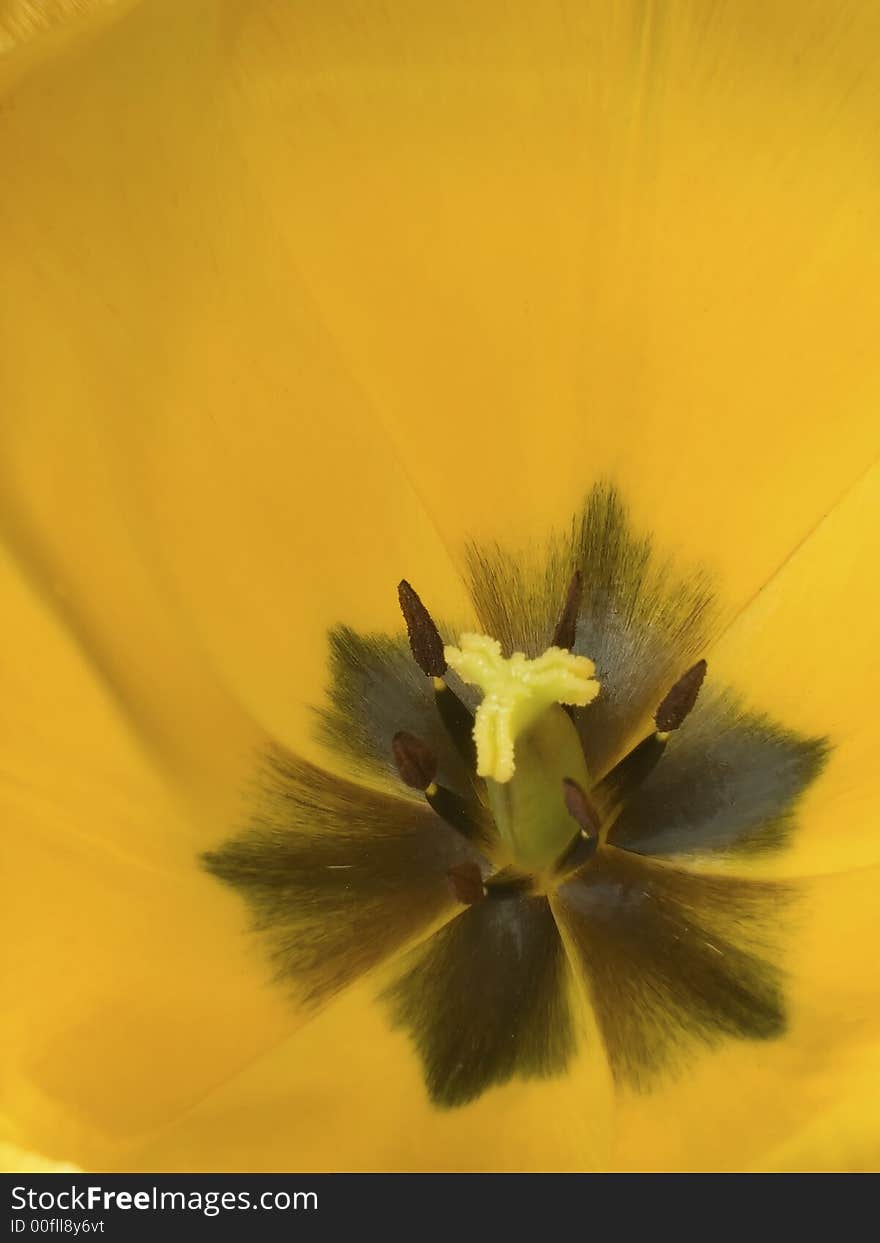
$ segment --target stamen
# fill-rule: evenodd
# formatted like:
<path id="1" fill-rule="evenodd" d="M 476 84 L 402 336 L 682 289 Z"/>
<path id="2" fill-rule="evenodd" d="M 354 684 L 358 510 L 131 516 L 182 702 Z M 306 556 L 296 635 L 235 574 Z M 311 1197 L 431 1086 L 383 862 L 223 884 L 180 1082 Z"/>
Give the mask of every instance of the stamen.
<path id="1" fill-rule="evenodd" d="M 707 670 L 707 662 L 702 658 L 692 666 L 676 683 L 661 702 L 655 714 L 655 723 L 659 734 L 667 734 L 679 728 L 694 707 Z"/>
<path id="2" fill-rule="evenodd" d="M 486 897 L 486 889 L 480 868 L 473 860 L 454 865 L 448 870 L 447 874 L 453 894 L 459 902 L 468 906 L 473 905 Z"/>
<path id="3" fill-rule="evenodd" d="M 477 760 L 476 744 L 474 738 L 474 715 L 442 678 L 432 678 L 435 695 L 435 702 L 440 716 L 451 740 L 470 773 L 475 773 Z"/>
<path id="4" fill-rule="evenodd" d="M 593 789 L 593 794 L 608 811 L 641 786 L 662 758 L 669 736 L 682 725 L 694 706 L 707 670 L 707 662 L 702 658 L 683 674 L 663 699 L 655 714 L 656 732 L 646 737 L 613 768 Z"/>
<path id="5" fill-rule="evenodd" d="M 616 765 L 593 789 L 592 793 L 606 812 L 621 803 L 624 798 L 641 786 L 659 762 L 665 750 L 668 735 L 656 732 L 647 736 Z"/>
<path id="6" fill-rule="evenodd" d="M 582 601 L 583 589 L 583 580 L 581 572 L 576 570 L 571 580 L 563 609 L 555 630 L 551 646 L 563 649 L 570 650 L 574 647 L 578 618 Z"/>
<path id="7" fill-rule="evenodd" d="M 584 835 L 598 838 L 601 828 L 601 820 L 597 811 L 581 786 L 571 778 L 564 778 L 563 783 L 563 794 L 566 807 Z"/>
<path id="8" fill-rule="evenodd" d="M 598 845 L 601 826 L 601 822 L 598 812 L 585 792 L 579 784 L 570 778 L 564 778 L 563 783 L 563 795 L 567 810 L 579 827 L 579 831 L 556 862 L 553 870 L 558 873 L 576 870 L 588 862 L 594 855 Z"/>
<path id="9" fill-rule="evenodd" d="M 598 844 L 598 838 L 579 832 L 572 840 L 570 844 L 553 866 L 553 870 L 556 874 L 572 872 L 578 870 L 590 862 L 595 854 Z"/>
<path id="10" fill-rule="evenodd" d="M 501 783 L 509 782 L 515 772 L 514 745 L 516 738 L 531 726 L 555 703 L 586 706 L 598 695 L 599 683 L 592 678 L 596 668 L 589 659 L 552 647 L 532 661 L 519 651 L 508 658 L 502 656 L 500 642 L 485 635 L 465 634 L 460 637 L 460 647 L 446 646 L 446 661 L 464 680 L 480 687 L 485 693 L 475 715 L 474 732 L 478 758 L 477 773 Z"/>
<path id="11" fill-rule="evenodd" d="M 477 839 L 480 835 L 479 825 L 475 821 L 468 803 L 452 791 L 436 784 L 437 759 L 424 742 L 406 731 L 399 731 L 392 740 L 392 752 L 401 778 L 409 788 L 421 790 L 432 809 L 448 824 L 470 839 Z"/>
<path id="12" fill-rule="evenodd" d="M 470 840 L 478 840 L 481 836 L 479 826 L 472 815 L 470 806 L 464 799 L 445 787 L 432 783 L 424 792 L 427 801 L 434 811 L 448 824 Z"/>
<path id="13" fill-rule="evenodd" d="M 405 731 L 400 731 L 392 738 L 392 752 L 401 778 L 408 787 L 425 792 L 434 781 L 437 769 L 437 760 L 426 744 L 415 736 Z"/>
<path id="14" fill-rule="evenodd" d="M 398 598 L 407 629 L 410 646 L 415 661 L 426 675 L 432 678 L 437 709 L 453 743 L 470 772 L 476 767 L 476 748 L 473 737 L 473 715 L 467 707 L 449 687 L 442 676 L 447 669 L 443 642 L 436 625 L 418 595 L 406 579 L 398 584 Z"/>
<path id="15" fill-rule="evenodd" d="M 428 677 L 441 678 L 446 671 L 447 665 L 444 655 L 444 645 L 436 625 L 418 595 L 409 583 L 404 579 L 398 584 L 398 596 L 401 610 L 406 624 L 411 651 L 416 662 Z"/>

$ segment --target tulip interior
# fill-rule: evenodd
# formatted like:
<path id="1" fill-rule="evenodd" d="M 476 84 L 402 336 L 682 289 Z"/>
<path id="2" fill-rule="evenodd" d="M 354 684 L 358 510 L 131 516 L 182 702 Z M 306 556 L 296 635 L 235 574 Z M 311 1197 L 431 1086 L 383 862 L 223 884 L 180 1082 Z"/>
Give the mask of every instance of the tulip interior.
<path id="1" fill-rule="evenodd" d="M 376 986 L 391 1024 L 408 1032 L 421 1061 L 427 1095 L 440 1109 L 467 1105 L 495 1084 L 564 1073 L 583 1043 L 576 1016 L 581 1001 L 594 1013 L 615 1080 L 639 1093 L 725 1040 L 772 1040 L 786 1031 L 785 936 L 795 895 L 786 883 L 719 873 L 706 860 L 778 849 L 793 829 L 797 800 L 825 762 L 828 745 L 751 713 L 725 688 L 703 686 L 708 662 L 698 654 L 712 595 L 702 582 L 651 572 L 650 545 L 632 529 L 623 499 L 611 485 L 595 486 L 561 545 L 552 541 L 524 600 L 514 552 L 474 549 L 472 593 L 487 632 L 464 631 L 453 645 L 408 579 L 397 587 L 406 636 L 361 636 L 345 628 L 331 636 L 332 707 L 319 715 L 321 737 L 333 756 L 354 769 L 354 779 L 316 768 L 279 749 L 270 754 L 253 824 L 203 861 L 211 874 L 245 894 L 281 985 L 306 1005 L 319 1005 L 355 979 L 381 968 L 391 973 Z"/>

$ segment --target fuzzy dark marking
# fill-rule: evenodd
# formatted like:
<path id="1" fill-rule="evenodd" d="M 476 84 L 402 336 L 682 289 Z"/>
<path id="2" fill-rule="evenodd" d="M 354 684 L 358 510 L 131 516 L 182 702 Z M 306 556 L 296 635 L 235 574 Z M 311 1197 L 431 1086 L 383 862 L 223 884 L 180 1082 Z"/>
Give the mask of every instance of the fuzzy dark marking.
<path id="1" fill-rule="evenodd" d="M 251 826 L 222 847 L 201 857 L 206 870 L 242 894 L 251 908 L 255 928 L 263 935 L 278 980 L 306 1005 L 324 1001 L 406 944 L 446 910 L 454 910 L 446 873 L 457 864 L 480 859 L 460 835 L 449 828 L 427 806 L 366 789 L 315 768 L 279 750 L 269 755 L 257 811 Z"/>
<path id="2" fill-rule="evenodd" d="M 618 756 L 637 740 L 638 725 L 648 717 L 679 672 L 705 648 L 713 619 L 713 595 L 705 575 L 698 571 L 683 576 L 653 553 L 650 539 L 634 536 L 616 490 L 599 484 L 589 494 L 583 510 L 565 535 L 553 538 L 541 549 L 510 551 L 498 545 L 468 548 L 468 573 L 470 589 L 482 628 L 500 641 L 506 654 L 518 649 L 535 658 L 550 644 L 556 618 L 569 586 L 572 564 L 583 574 L 583 592 L 574 651 L 594 659 L 601 695 L 587 708 L 573 710 L 591 772 L 600 778 Z"/>
<path id="3" fill-rule="evenodd" d="M 354 771 L 369 777 L 374 783 L 378 777 L 393 793 L 399 789 L 399 775 L 393 758 L 392 739 L 401 729 L 420 738 L 437 758 L 437 781 L 463 795 L 472 789 L 472 780 L 438 712 L 431 680 L 424 677 L 412 658 L 405 636 L 361 635 L 344 626 L 329 633 L 330 659 L 329 707 L 318 710 L 319 737 L 332 753 L 346 759 Z M 469 690 L 449 670 L 446 679 L 459 698 L 469 703 Z"/>
<path id="4" fill-rule="evenodd" d="M 761 716 L 744 711 L 730 695 L 703 696 L 683 729 L 671 735 L 662 761 L 628 800 L 608 836 L 611 843 L 641 854 L 670 855 L 737 849 L 766 849 L 782 845 L 791 827 L 798 798 L 821 770 L 828 752 L 827 740 L 800 736 Z"/>
<path id="5" fill-rule="evenodd" d="M 449 1107 L 467 1104 L 489 1088 L 514 1078 L 546 1077 L 563 1072 L 575 1048 L 574 1033 L 568 998 L 567 964 L 557 929 L 546 898 L 522 897 L 474 904 L 406 957 L 401 976 L 383 993 L 395 1025 L 409 1032 L 423 1065 L 428 1094 L 437 1105 Z"/>
<path id="6" fill-rule="evenodd" d="M 460 1105 L 512 1077 L 561 1073 L 575 1047 L 567 993 L 569 974 L 546 898 L 531 895 L 532 878 L 498 872 L 482 884 L 481 856 L 429 808 L 402 792 L 393 758 L 393 738 L 403 730 L 422 740 L 436 762 L 437 797 L 450 797 L 482 840 L 491 840 L 492 827 L 476 796 L 461 721 L 454 745 L 427 673 L 438 668 L 439 629 L 424 609 L 431 630 L 420 670 L 405 639 L 359 635 L 344 626 L 332 632 L 330 705 L 320 712 L 322 740 L 372 782 L 388 782 L 392 796 L 342 780 L 278 751 L 270 756 L 253 823 L 231 842 L 203 857 L 205 868 L 246 897 L 282 984 L 307 1003 L 317 1004 L 420 937 L 440 916 L 459 915 L 409 954 L 397 982 L 384 993 L 396 1022 L 408 1029 L 423 1060 L 429 1091 L 438 1105 Z M 788 830 L 797 798 L 822 765 L 828 746 L 741 711 L 732 700 L 702 696 L 683 731 L 672 734 L 662 764 L 641 743 L 638 776 L 626 784 L 626 804 L 602 848 L 588 832 L 575 835 L 554 906 L 566 930 L 576 967 L 588 981 L 616 1077 L 642 1089 L 662 1070 L 686 1065 L 696 1043 L 713 1045 L 726 1038 L 770 1039 L 784 1027 L 777 945 L 770 935 L 788 896 L 784 887 L 688 873 L 641 856 L 772 845 Z M 496 549 L 470 549 L 471 589 L 483 627 L 506 648 L 534 656 L 571 635 L 574 651 L 594 658 L 603 690 L 593 706 L 572 711 L 592 772 L 611 787 L 610 763 L 632 743 L 664 690 L 706 644 L 712 616 L 711 593 L 700 575 L 679 579 L 631 529 L 614 489 L 598 486 L 566 536 L 553 539 L 538 557 Z M 442 673 L 469 716 L 478 695 L 444 668 Z M 671 729 L 689 704 L 684 694 L 656 713 Z M 417 594 L 404 582 L 402 599 L 412 613 Z M 570 606 L 576 580 L 583 594 L 578 610 Z"/>
<path id="7" fill-rule="evenodd" d="M 658 1073 L 685 1067 L 699 1044 L 712 1047 L 729 1038 L 764 1040 L 778 1037 L 786 1029 L 780 971 L 769 959 L 779 954 L 766 932 L 780 923 L 790 893 L 783 885 L 686 872 L 640 859 L 608 847 L 601 849 L 586 869 L 560 888 L 553 907 L 587 981 L 615 1079 L 638 1091 L 649 1088 Z"/>

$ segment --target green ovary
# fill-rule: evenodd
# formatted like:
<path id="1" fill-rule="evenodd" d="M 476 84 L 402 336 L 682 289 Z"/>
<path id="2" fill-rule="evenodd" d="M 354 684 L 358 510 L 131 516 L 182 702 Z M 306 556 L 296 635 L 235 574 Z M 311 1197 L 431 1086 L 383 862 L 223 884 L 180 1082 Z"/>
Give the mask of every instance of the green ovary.
<path id="1" fill-rule="evenodd" d="M 517 865 L 534 872 L 550 866 L 570 842 L 576 828 L 564 803 L 563 782 L 567 777 L 588 790 L 591 782 L 575 725 L 559 704 L 587 706 L 600 690 L 590 659 L 553 646 L 533 661 L 518 653 L 503 658 L 499 642 L 483 635 L 462 634 L 459 647 L 445 648 L 446 661 L 463 679 L 482 688 L 484 698 L 477 709 L 474 724 L 478 775 L 485 777 L 489 803 L 499 831 Z"/>
<path id="2" fill-rule="evenodd" d="M 577 731 L 568 715 L 559 705 L 549 707 L 516 742 L 516 772 L 508 782 L 500 783 L 490 778 L 486 784 L 490 806 L 500 834 L 511 851 L 513 862 L 528 871 L 540 871 L 551 866 L 570 842 L 577 828 L 564 802 L 563 782 L 567 777 L 588 790 L 591 783 Z"/>

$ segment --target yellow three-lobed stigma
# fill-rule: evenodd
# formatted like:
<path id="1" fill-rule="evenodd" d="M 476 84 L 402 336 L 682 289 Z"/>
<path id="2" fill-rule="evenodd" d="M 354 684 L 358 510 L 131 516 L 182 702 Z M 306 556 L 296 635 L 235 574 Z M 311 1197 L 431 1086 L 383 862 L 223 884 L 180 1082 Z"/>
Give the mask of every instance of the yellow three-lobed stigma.
<path id="1" fill-rule="evenodd" d="M 515 740 L 533 724 L 547 708 L 557 703 L 584 707 L 598 695 L 600 683 L 594 678 L 595 667 L 591 660 L 554 646 L 532 661 L 519 651 L 507 658 L 502 655 L 500 643 L 486 635 L 465 633 L 459 638 L 460 647 L 446 646 L 444 653 L 448 665 L 465 681 L 481 688 L 485 695 L 476 712 L 474 726 L 478 775 L 491 778 L 500 783 L 508 782 L 515 774 Z"/>

